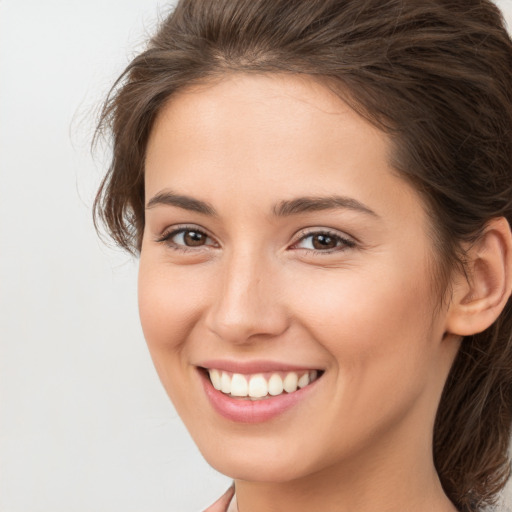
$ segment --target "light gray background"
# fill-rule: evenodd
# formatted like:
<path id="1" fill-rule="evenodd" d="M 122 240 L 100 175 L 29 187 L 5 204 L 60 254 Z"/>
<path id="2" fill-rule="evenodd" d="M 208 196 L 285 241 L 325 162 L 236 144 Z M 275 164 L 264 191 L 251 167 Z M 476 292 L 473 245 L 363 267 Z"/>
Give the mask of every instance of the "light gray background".
<path id="1" fill-rule="evenodd" d="M 92 226 L 90 208 L 104 165 L 100 154 L 93 160 L 88 152 L 95 110 L 114 79 L 133 56 L 155 24 L 158 12 L 166 14 L 166 3 L 156 0 L 0 0 L 0 512 L 191 512 L 201 510 L 225 490 L 230 481 L 212 470 L 201 458 L 161 388 L 146 349 L 138 321 L 136 301 L 136 261 L 99 243 Z M 500 0 L 502 6 L 512 27 L 512 0 Z"/>

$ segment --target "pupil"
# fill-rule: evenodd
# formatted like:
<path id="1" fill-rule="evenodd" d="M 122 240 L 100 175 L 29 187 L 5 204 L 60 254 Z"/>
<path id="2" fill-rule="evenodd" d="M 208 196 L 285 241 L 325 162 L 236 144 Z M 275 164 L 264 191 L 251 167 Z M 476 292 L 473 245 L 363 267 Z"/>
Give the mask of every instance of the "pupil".
<path id="1" fill-rule="evenodd" d="M 204 244 L 204 235 L 201 233 L 193 231 L 189 231 L 185 233 L 184 238 L 185 243 L 189 246 L 200 246 Z"/>
<path id="2" fill-rule="evenodd" d="M 315 249 L 331 249 L 336 247 L 336 239 L 328 235 L 315 235 L 313 238 L 313 245 Z"/>

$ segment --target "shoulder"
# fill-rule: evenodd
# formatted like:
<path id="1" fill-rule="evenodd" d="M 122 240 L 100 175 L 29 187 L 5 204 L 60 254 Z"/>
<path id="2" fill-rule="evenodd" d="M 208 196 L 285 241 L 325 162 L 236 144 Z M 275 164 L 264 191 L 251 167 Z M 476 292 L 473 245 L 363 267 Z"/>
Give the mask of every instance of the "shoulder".
<path id="1" fill-rule="evenodd" d="M 228 508 L 233 498 L 234 492 L 234 486 L 231 486 L 218 500 L 202 512 L 228 512 Z"/>

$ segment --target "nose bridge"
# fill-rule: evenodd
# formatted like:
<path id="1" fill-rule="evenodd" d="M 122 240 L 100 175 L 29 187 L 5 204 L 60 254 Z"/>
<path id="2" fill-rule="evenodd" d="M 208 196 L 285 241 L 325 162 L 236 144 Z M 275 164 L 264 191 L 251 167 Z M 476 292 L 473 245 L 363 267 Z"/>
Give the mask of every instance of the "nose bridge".
<path id="1" fill-rule="evenodd" d="M 209 328 L 222 338 L 228 341 L 236 343 L 243 343 L 255 336 L 275 336 L 286 330 L 286 317 L 282 304 L 278 303 L 277 297 L 274 265 L 262 251 L 257 251 L 248 246 L 232 252 L 224 258 L 223 265 L 218 277 L 218 285 L 217 292 L 210 311 L 208 321 Z"/>

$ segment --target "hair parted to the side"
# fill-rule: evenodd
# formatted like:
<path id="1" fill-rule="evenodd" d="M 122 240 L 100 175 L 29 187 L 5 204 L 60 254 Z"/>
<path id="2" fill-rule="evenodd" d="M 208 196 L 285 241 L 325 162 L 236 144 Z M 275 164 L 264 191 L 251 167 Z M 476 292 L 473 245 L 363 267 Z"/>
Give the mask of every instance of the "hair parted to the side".
<path id="1" fill-rule="evenodd" d="M 205 81 L 218 79 L 230 72 L 307 74 L 334 90 L 357 111 L 388 134 L 393 145 L 394 168 L 422 194 L 432 219 L 433 238 L 439 258 L 440 283 L 454 264 L 460 264 L 460 243 L 474 240 L 490 219 L 503 216 L 512 222 L 512 45 L 498 8 L 488 0 L 181 0 L 173 12 L 164 20 L 145 51 L 131 62 L 112 90 L 104 107 L 97 133 L 108 132 L 114 141 L 111 165 L 95 200 L 95 222 L 102 221 L 117 244 L 134 253 L 139 252 L 144 226 L 144 166 L 146 146 L 154 120 L 165 102 L 178 90 Z M 483 333 L 465 338 L 448 379 L 438 411 L 434 433 L 434 459 L 444 490 L 460 511 L 473 511 L 493 503 L 511 473 L 508 452 L 512 421 L 512 306 L 510 300 L 497 322 Z"/>

